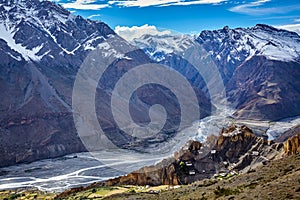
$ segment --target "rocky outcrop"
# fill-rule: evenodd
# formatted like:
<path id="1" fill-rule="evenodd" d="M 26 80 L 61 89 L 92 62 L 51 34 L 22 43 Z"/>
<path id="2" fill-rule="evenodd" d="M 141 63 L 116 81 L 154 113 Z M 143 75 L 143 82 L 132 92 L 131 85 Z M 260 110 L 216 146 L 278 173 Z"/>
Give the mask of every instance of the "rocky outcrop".
<path id="1" fill-rule="evenodd" d="M 177 171 L 176 167 L 173 162 L 171 162 L 165 166 L 145 167 L 135 172 L 133 172 L 125 176 L 120 177 L 115 179 L 109 180 L 105 184 L 109 186 L 116 185 L 152 185 L 150 186 L 157 185 L 178 185 L 179 183 L 179 178 L 176 172 L 178 172 Z"/>
<path id="2" fill-rule="evenodd" d="M 201 142 L 189 140 L 185 145 L 179 152 L 174 152 L 174 158 L 166 159 L 154 166 L 144 167 L 141 169 L 131 173 L 125 176 L 120 177 L 106 181 L 106 185 L 152 185 L 177 185 L 181 184 L 181 180 L 179 172 L 181 169 L 182 171 L 179 160 L 183 161 L 187 161 L 193 159 L 197 155 L 199 155 L 198 151 L 201 149 L 202 145 Z"/>
<path id="3" fill-rule="evenodd" d="M 265 164 L 265 163 L 283 156 L 283 144 L 268 141 L 261 137 L 257 137 L 252 130 L 245 126 L 238 127 L 238 126 L 233 125 L 227 128 L 223 128 L 220 132 L 218 136 L 209 138 L 208 143 L 202 144 L 197 141 L 188 141 L 179 151 L 174 153 L 174 158 L 165 160 L 157 165 L 143 168 L 128 175 L 109 180 L 105 183 L 108 185 L 122 185 L 126 184 L 133 185 L 160 185 L 165 184 L 169 185 L 186 184 L 199 180 L 212 177 L 217 174 L 234 174 L 240 172 L 246 172 L 252 169 Z M 289 140 L 288 142 L 289 146 L 285 147 L 285 149 L 290 149 L 292 153 L 297 147 L 299 151 L 299 137 Z"/>
<path id="4" fill-rule="evenodd" d="M 188 143 L 188 149 L 190 152 L 195 154 L 196 152 L 197 151 L 201 149 L 202 145 L 202 143 L 198 141 L 192 141 Z"/>
<path id="5" fill-rule="evenodd" d="M 293 155 L 298 154 L 300 153 L 300 134 L 298 134 L 288 139 L 284 144 L 284 148 L 285 154 L 289 155 Z"/>

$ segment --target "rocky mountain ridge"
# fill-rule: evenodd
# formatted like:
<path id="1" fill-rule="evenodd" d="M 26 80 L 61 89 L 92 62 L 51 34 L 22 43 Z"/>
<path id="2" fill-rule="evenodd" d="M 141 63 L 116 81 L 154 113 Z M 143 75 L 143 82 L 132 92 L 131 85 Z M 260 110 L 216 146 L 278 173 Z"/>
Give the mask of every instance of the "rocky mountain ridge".
<path id="1" fill-rule="evenodd" d="M 0 52 L 1 64 L 0 76 L 2 99 L 0 106 L 1 111 L 0 116 L 1 148 L 0 165 L 4 166 L 22 162 L 28 162 L 43 158 L 57 157 L 69 153 L 82 151 L 86 150 L 76 134 L 71 111 L 71 95 L 73 82 L 77 71 L 87 54 L 107 37 L 116 33 L 102 22 L 94 22 L 72 14 L 58 5 L 48 1 L 29 0 L 6 0 L 0 2 L 0 27 L 1 31 L 0 40 Z"/>
<path id="2" fill-rule="evenodd" d="M 212 194 L 223 196 L 238 195 L 249 188 L 259 190 L 265 187 L 266 182 L 275 181 L 271 184 L 281 186 L 277 188 L 282 191 L 288 189 L 283 186 L 285 181 L 280 179 L 278 184 L 277 180 L 292 172 L 297 174 L 299 170 L 295 163 L 299 163 L 299 131 L 297 128 L 293 129 L 294 133 L 288 140 L 281 142 L 268 141 L 263 138 L 255 136 L 250 128 L 243 126 L 240 127 L 233 125 L 221 130 L 218 136 L 213 136 L 208 139 L 207 143 L 203 144 L 197 141 L 188 141 L 179 151 L 174 153 L 174 157 L 165 160 L 154 166 L 148 166 L 124 176 L 99 183 L 95 183 L 87 187 L 76 188 L 63 192 L 56 197 L 61 198 L 68 198 L 74 195 L 83 195 L 84 191 L 97 190 L 103 188 L 112 188 L 121 187 L 125 185 L 133 185 L 139 188 L 146 186 L 169 185 L 169 191 L 136 192 L 124 193 L 108 196 L 107 199 L 114 199 L 136 197 L 150 198 L 157 199 L 168 193 L 172 193 L 173 197 L 166 196 L 167 199 L 172 199 L 176 196 L 180 196 L 181 187 L 189 190 L 195 186 L 197 188 L 204 188 L 205 192 L 201 196 L 214 195 Z M 234 185 L 239 185 L 239 188 L 234 188 L 226 193 L 213 193 L 219 190 L 221 188 L 234 187 Z M 214 191 L 210 192 L 206 188 L 216 184 L 220 187 L 214 187 Z M 288 190 L 299 192 L 298 188 L 293 187 Z M 255 193 L 257 198 L 268 194 L 259 194 Z M 181 185 L 175 188 L 171 185 Z M 274 188 L 270 188 L 270 191 L 274 192 Z M 259 175 L 262 171 L 264 175 Z M 293 180 L 294 184 L 298 180 Z M 194 193 L 197 189 L 192 190 Z M 182 186 L 186 184 L 190 185 Z"/>
<path id="3" fill-rule="evenodd" d="M 110 186 L 117 185 L 172 185 L 189 184 L 199 180 L 215 177 L 220 177 L 233 176 L 239 173 L 245 173 L 265 164 L 273 160 L 276 160 L 288 155 L 299 154 L 299 135 L 295 135 L 283 143 L 275 143 L 260 137 L 255 136 L 251 129 L 245 126 L 238 127 L 234 125 L 220 131 L 219 136 L 211 136 L 205 145 L 199 142 L 191 141 L 178 152 L 174 152 L 174 157 L 163 161 L 155 166 L 145 167 L 139 170 L 118 178 L 106 181 L 106 185 Z"/>
<path id="4" fill-rule="evenodd" d="M 109 64 L 108 68 L 96 87 L 95 99 L 100 103 L 96 105 L 95 110 L 97 118 L 108 139 L 118 147 L 134 149 L 138 147 L 142 148 L 148 145 L 147 138 L 142 141 L 120 130 L 114 119 L 110 102 L 113 89 L 120 78 L 131 69 L 142 64 L 155 63 L 144 52 L 131 45 L 120 37 L 107 25 L 100 21 L 94 21 L 74 15 L 56 3 L 48 1 L 30 0 L 1 0 L 0 5 L 0 60 L 0 90 L 2 94 L 0 105 L 0 151 L 5 153 L 0 155 L 0 166 L 6 166 L 24 162 L 30 162 L 41 159 L 62 156 L 70 153 L 86 151 L 86 147 L 82 143 L 75 127 L 72 104 L 72 95 L 75 78 L 82 64 L 91 63 L 93 59 L 105 64 Z M 146 114 L 152 105 L 158 103 L 168 107 L 169 119 L 165 129 L 158 135 L 151 139 L 161 142 L 171 136 L 178 127 L 178 118 L 180 107 L 168 89 L 151 85 L 136 92 L 131 99 L 131 113 L 137 122 L 147 124 L 150 119 Z M 201 110 L 201 117 L 207 116 L 212 106 L 201 90 L 196 91 Z M 153 92 L 159 89 L 159 93 Z"/>
<path id="5" fill-rule="evenodd" d="M 6 153 L 1 155 L 2 166 L 23 162 L 28 162 L 43 158 L 54 157 L 86 150 L 76 133 L 71 110 L 72 89 L 77 72 L 82 63 L 90 52 L 97 49 L 104 56 L 112 56 L 114 61 L 111 67 L 110 74 L 106 74 L 97 90 L 97 100 L 104 103 L 96 107 L 97 113 L 109 113 L 97 118 L 113 143 L 122 148 L 146 148 L 148 144 L 146 140 L 140 141 L 120 131 L 114 121 L 109 101 L 112 90 L 118 79 L 135 66 L 147 63 L 153 63 L 158 62 L 171 67 L 188 79 L 197 96 L 201 111 L 200 119 L 210 114 L 214 109 L 208 86 L 223 86 L 215 82 L 214 73 L 219 73 L 223 80 L 230 106 L 237 110 L 233 117 L 245 119 L 253 119 L 276 120 L 287 117 L 299 115 L 300 110 L 298 102 L 300 98 L 298 77 L 300 77 L 298 57 L 298 48 L 299 36 L 291 32 L 280 30 L 264 25 L 246 29 L 230 29 L 226 27 L 220 30 L 212 31 L 203 31 L 198 37 L 184 36 L 170 36 L 166 35 L 158 37 L 146 35 L 135 40 L 135 45 L 143 48 L 144 52 L 132 46 L 118 36 L 103 22 L 90 20 L 74 15 L 53 2 L 33 0 L 2 0 L 0 6 L 0 27 L 1 31 L 0 42 L 0 57 L 2 61 L 0 71 L 0 88 L 3 97 L 0 103 L 0 112 L 1 151 Z M 139 124 L 147 124 L 150 117 L 144 114 L 152 104 L 159 103 L 170 109 L 169 116 L 170 120 L 165 129 L 168 134 L 159 134 L 155 140 L 161 142 L 171 137 L 178 124 L 180 109 L 177 101 L 167 89 L 151 86 L 136 92 L 132 98 L 134 105 L 131 110 Z M 209 73 L 212 66 L 216 66 L 219 72 L 210 73 L 210 77 L 203 77 L 196 70 L 193 64 L 198 64 L 204 67 L 205 74 Z M 276 50 L 276 60 L 268 54 Z M 133 51 L 123 55 L 124 49 L 130 49 Z M 162 91 L 158 94 L 153 96 L 156 90 Z M 114 41 L 114 45 L 109 44 L 110 39 Z M 232 63 L 233 58 L 240 58 Z M 283 54 L 287 59 L 281 59 Z M 132 146 L 129 141 L 135 141 Z M 193 49 L 195 44 L 198 48 Z"/>
<path id="6" fill-rule="evenodd" d="M 225 88 L 229 106 L 237 110 L 234 114 L 234 118 L 241 119 L 265 120 L 274 121 L 289 117 L 298 116 L 300 113 L 300 109 L 296 102 L 300 101 L 299 83 L 298 78 L 300 74 L 299 70 L 300 48 L 299 50 L 300 36 L 296 33 L 279 29 L 267 25 L 259 24 L 250 28 L 241 28 L 231 29 L 227 26 L 220 30 L 206 31 L 202 31 L 198 37 L 186 36 L 173 36 L 169 35 L 157 36 L 144 35 L 140 38 L 133 40 L 133 43 L 144 50 L 149 56 L 163 64 L 179 70 L 186 74 L 191 64 L 191 60 L 204 65 L 207 69 L 211 69 L 210 74 L 215 73 L 211 77 L 206 74 L 206 70 L 202 70 L 206 77 L 193 77 L 193 80 L 201 90 L 205 92 L 207 96 L 212 92 L 208 85 L 220 85 Z M 184 54 L 188 49 L 200 45 L 198 49 L 202 49 L 201 56 L 197 54 L 192 54 L 187 58 Z M 221 75 L 223 85 L 214 82 L 217 75 Z M 217 67 L 218 71 L 212 70 L 213 66 Z"/>
<path id="7" fill-rule="evenodd" d="M 86 50 L 92 50 L 109 35 L 115 35 L 114 31 L 105 24 L 103 22 L 97 21 L 86 20 L 79 16 L 75 16 L 57 4 L 47 1 L 29 0 L 31 1 L 19 0 L 7 0 L 1 2 L 0 11 L 1 9 L 1 39 L 7 42 L 8 45 L 11 49 L 19 54 L 14 58 L 19 61 L 23 60 L 44 61 L 52 61 L 58 58 L 63 59 L 60 55 L 64 55 L 65 62 L 74 67 L 79 67 L 80 64 L 78 60 L 83 59 L 85 57 L 77 58 L 77 66 L 75 61 L 72 62 L 72 58 L 76 60 L 75 54 L 77 55 Z M 29 32 L 38 34 L 29 37 Z"/>

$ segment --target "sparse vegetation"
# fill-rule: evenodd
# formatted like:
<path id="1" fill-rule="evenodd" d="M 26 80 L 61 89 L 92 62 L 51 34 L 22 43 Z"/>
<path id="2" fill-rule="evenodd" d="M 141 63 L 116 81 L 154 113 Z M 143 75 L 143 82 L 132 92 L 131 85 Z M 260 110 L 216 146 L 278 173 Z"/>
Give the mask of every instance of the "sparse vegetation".
<path id="1" fill-rule="evenodd" d="M 189 173 L 188 170 L 187 166 L 185 162 L 181 161 L 179 164 L 180 172 L 187 175 Z"/>
<path id="2" fill-rule="evenodd" d="M 210 179 L 206 179 L 208 180 L 204 180 L 200 182 L 197 184 L 195 184 L 199 187 L 205 187 L 210 186 L 218 182 L 216 181 L 218 180 Z"/>
<path id="3" fill-rule="evenodd" d="M 75 192 L 63 197 L 58 196 L 55 198 L 55 194 L 45 193 L 39 191 L 33 190 L 0 191 L 0 199 L 7 200 L 20 199 L 62 199 L 66 200 L 81 199 L 81 200 L 102 199 L 108 200 L 113 199 L 119 200 L 124 199 L 141 199 L 158 200 L 156 199 L 167 200 L 179 199 L 181 200 L 198 199 L 202 200 L 217 199 L 256 199 L 260 200 L 265 199 L 269 199 L 276 196 L 277 199 L 299 199 L 300 195 L 299 181 L 300 171 L 300 155 L 295 155 L 271 162 L 267 165 L 255 169 L 255 172 L 237 175 L 227 180 L 208 179 L 196 182 L 190 185 L 184 185 L 180 187 L 160 186 L 155 187 L 143 186 L 127 186 L 129 185 L 108 187 L 109 186 L 100 186 L 79 192 Z"/>
<path id="4" fill-rule="evenodd" d="M 23 189 L 19 189 L 17 190 L 12 190 L 4 191 L 0 191 L 0 199 L 7 200 L 17 200 L 22 199 L 27 200 L 41 199 L 50 200 L 54 199 L 55 195 L 56 194 L 50 193 L 48 193 L 36 190 L 37 189 L 29 189 L 25 190 Z"/>
<path id="5" fill-rule="evenodd" d="M 219 186 L 214 190 L 214 194 L 215 194 L 217 198 L 222 196 L 226 196 L 233 195 L 240 193 L 241 192 L 237 189 L 225 188 Z"/>
<path id="6" fill-rule="evenodd" d="M 11 200 L 19 198 L 21 195 L 17 193 L 10 196 L 10 198 Z"/>
<path id="7" fill-rule="evenodd" d="M 135 189 L 133 188 L 132 188 L 128 190 L 128 193 L 136 193 Z"/>

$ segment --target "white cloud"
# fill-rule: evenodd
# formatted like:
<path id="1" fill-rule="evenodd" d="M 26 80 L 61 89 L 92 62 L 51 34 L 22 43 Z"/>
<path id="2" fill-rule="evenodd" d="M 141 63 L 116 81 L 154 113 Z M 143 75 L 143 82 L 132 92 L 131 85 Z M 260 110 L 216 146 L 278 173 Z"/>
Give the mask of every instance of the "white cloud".
<path id="1" fill-rule="evenodd" d="M 300 24 L 288 24 L 289 25 L 274 26 L 277 28 L 284 29 L 298 33 L 300 36 Z"/>
<path id="2" fill-rule="evenodd" d="M 93 14 L 95 15 L 91 15 L 87 18 L 90 19 L 97 17 L 100 17 L 102 15 L 98 14 Z"/>
<path id="3" fill-rule="evenodd" d="M 165 4 L 178 2 L 178 0 L 113 0 L 108 2 L 110 3 L 108 4 L 115 4 L 119 6 L 130 7 L 141 7 L 156 6 Z"/>
<path id="4" fill-rule="evenodd" d="M 229 9 L 230 11 L 240 13 L 246 14 L 250 14 L 254 15 L 258 14 L 259 10 L 258 7 L 264 4 L 265 3 L 272 1 L 270 0 L 259 0 L 252 2 L 235 6 Z"/>
<path id="5" fill-rule="evenodd" d="M 223 2 L 228 0 L 187 0 L 189 1 L 183 0 L 111 0 L 107 3 L 112 4 L 114 4 L 118 6 L 131 7 L 139 7 L 158 6 L 166 6 L 179 5 L 183 6 L 187 5 L 206 4 L 215 4 Z"/>
<path id="6" fill-rule="evenodd" d="M 98 10 L 104 8 L 109 7 L 109 4 L 95 4 L 96 0 L 77 0 L 74 2 L 70 3 L 66 3 L 62 4 L 63 7 L 67 9 L 71 9 L 84 10 Z"/>
<path id="7" fill-rule="evenodd" d="M 278 14 L 282 14 L 290 12 L 295 10 L 299 10 L 300 9 L 300 5 L 288 6 L 264 7 L 259 7 L 261 6 L 268 2 L 271 2 L 271 0 L 256 0 L 256 1 L 249 3 L 238 5 L 231 8 L 229 10 L 233 12 L 245 14 L 250 15 L 259 15 Z"/>
<path id="8" fill-rule="evenodd" d="M 297 22 L 300 22 L 300 19 L 296 19 L 293 21 Z"/>
<path id="9" fill-rule="evenodd" d="M 127 26 L 118 26 L 115 28 L 115 32 L 119 35 L 126 40 L 130 42 L 134 40 L 132 39 L 139 38 L 143 35 L 147 34 L 152 35 L 164 35 L 171 34 L 171 31 L 166 30 L 162 31 L 159 31 L 155 26 L 146 24 L 145 25 L 138 27 L 140 26 L 125 27 Z"/>
<path id="10" fill-rule="evenodd" d="M 183 6 L 193 5 L 204 4 L 217 4 L 222 2 L 226 2 L 228 0 L 197 0 L 193 1 L 182 1 L 175 3 L 164 5 L 161 6 L 165 6 L 176 5 Z"/>

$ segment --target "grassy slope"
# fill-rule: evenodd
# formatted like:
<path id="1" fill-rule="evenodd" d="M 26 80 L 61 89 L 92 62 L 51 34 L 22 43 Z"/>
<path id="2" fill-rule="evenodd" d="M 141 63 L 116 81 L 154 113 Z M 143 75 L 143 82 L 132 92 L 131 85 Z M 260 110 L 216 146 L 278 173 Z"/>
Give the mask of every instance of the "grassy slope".
<path id="1" fill-rule="evenodd" d="M 162 192 L 158 194 L 148 194 L 144 193 L 132 194 L 123 194 L 113 195 L 104 199 L 161 199 L 165 200 L 170 199 L 225 199 L 282 199 L 282 200 L 289 199 L 295 199 L 300 200 L 300 155 L 298 155 L 274 161 L 264 166 L 258 168 L 250 173 L 237 176 L 227 180 L 221 180 L 217 181 L 207 180 L 200 181 L 188 186 L 184 186 L 178 189 L 170 191 Z"/>
<path id="2" fill-rule="evenodd" d="M 22 200 L 35 200 L 37 199 L 50 200 L 54 199 L 55 195 L 56 194 L 50 193 L 42 192 L 35 189 L 18 189 L 16 190 L 12 190 L 0 191 L 0 199 L 3 200 L 11 200 L 15 199 Z"/>
<path id="3" fill-rule="evenodd" d="M 199 181 L 190 185 L 182 186 L 177 189 L 171 189 L 167 186 L 151 187 L 149 188 L 137 186 L 105 187 L 99 187 L 93 188 L 72 194 L 62 199 L 118 199 L 151 199 L 155 200 L 160 199 L 164 200 L 173 199 L 226 199 L 283 199 L 281 200 L 292 199 L 300 200 L 300 155 L 296 155 L 273 161 L 246 174 L 239 175 L 226 180 L 214 180 L 212 179 Z M 55 195 L 34 190 L 18 190 L 14 191 L 0 191 L 0 199 L 53 199 Z"/>

